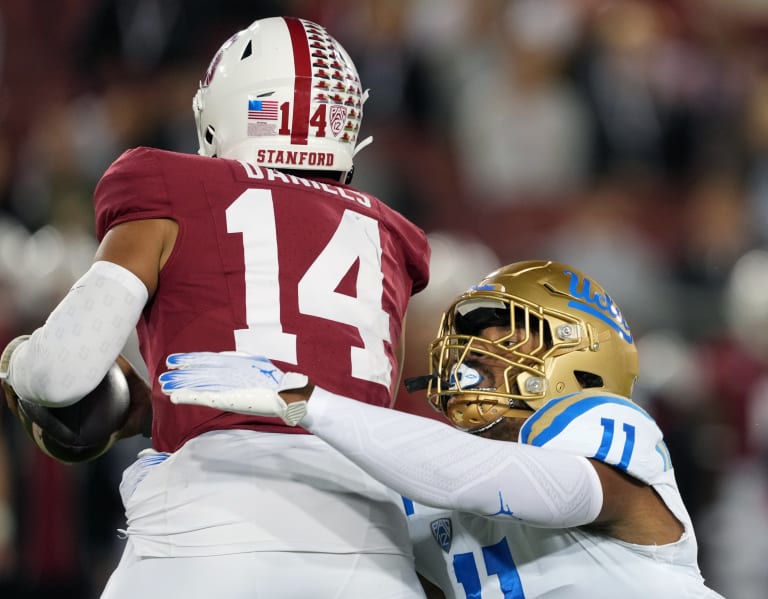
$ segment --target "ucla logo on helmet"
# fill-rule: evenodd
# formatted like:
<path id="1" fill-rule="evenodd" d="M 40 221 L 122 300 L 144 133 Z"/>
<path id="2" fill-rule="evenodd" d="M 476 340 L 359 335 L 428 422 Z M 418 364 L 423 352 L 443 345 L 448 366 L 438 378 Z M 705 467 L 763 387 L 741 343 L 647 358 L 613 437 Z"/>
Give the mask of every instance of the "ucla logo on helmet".
<path id="1" fill-rule="evenodd" d="M 568 276 L 570 280 L 568 293 L 574 300 L 567 304 L 573 308 L 598 318 L 615 330 L 628 343 L 633 344 L 633 338 L 628 324 L 617 305 L 608 294 L 603 291 L 588 278 L 569 270 L 564 270 L 563 274 Z"/>

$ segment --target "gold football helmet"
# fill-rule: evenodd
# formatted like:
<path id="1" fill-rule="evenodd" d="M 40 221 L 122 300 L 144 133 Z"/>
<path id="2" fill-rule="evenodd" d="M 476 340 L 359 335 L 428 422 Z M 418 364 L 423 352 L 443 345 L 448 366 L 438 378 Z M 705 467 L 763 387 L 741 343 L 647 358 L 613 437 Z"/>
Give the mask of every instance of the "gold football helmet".
<path id="1" fill-rule="evenodd" d="M 567 265 L 548 261 L 528 261 L 511 264 L 496 270 L 456 299 L 443 315 L 437 338 L 430 344 L 430 375 L 427 390 L 429 402 L 459 428 L 473 432 L 484 432 L 505 417 L 528 417 L 548 400 L 588 388 L 596 388 L 629 397 L 638 373 L 638 356 L 631 332 L 619 308 L 599 284 L 581 272 Z M 489 327 L 495 327 L 495 339 L 479 335 Z M 492 376 L 486 366 L 492 362 L 499 376 Z"/>

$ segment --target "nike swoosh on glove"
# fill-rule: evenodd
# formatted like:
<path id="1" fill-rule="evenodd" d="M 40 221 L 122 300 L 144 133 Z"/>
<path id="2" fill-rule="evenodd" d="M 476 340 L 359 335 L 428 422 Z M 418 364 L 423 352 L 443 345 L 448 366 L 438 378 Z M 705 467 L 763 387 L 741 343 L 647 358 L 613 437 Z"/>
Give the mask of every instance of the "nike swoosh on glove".
<path id="1" fill-rule="evenodd" d="M 165 362 L 169 369 L 158 376 L 162 390 L 174 404 L 203 406 L 242 414 L 280 418 L 290 426 L 296 426 L 306 412 L 306 400 L 288 404 L 280 397 L 279 392 L 305 387 L 309 382 L 305 375 L 293 372 L 284 373 L 267 358 L 236 351 L 220 352 L 194 352 L 170 354 Z"/>

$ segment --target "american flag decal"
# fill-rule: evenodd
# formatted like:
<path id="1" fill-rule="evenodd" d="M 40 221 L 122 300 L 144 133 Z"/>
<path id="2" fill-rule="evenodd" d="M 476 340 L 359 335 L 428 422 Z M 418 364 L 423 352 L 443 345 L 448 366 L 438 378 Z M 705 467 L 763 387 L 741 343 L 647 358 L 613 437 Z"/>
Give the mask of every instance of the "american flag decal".
<path id="1" fill-rule="evenodd" d="M 278 120 L 278 100 L 254 100 L 248 99 L 248 120 L 269 121 L 273 121 Z"/>

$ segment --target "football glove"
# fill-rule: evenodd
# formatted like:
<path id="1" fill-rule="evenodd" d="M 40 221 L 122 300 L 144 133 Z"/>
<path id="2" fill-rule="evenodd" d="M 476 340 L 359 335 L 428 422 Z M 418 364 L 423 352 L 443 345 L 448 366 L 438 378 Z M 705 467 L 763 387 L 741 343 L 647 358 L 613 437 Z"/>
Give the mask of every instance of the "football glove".
<path id="1" fill-rule="evenodd" d="M 162 392 L 169 396 L 172 403 L 208 407 L 242 414 L 269 417 L 280 417 L 288 426 L 296 426 L 306 412 L 306 400 L 288 404 L 280 397 L 279 392 L 307 387 L 308 380 L 305 375 L 293 372 L 284 373 L 266 358 L 235 351 L 220 352 L 194 352 L 170 354 L 165 362 L 169 369 L 158 376 Z"/>

